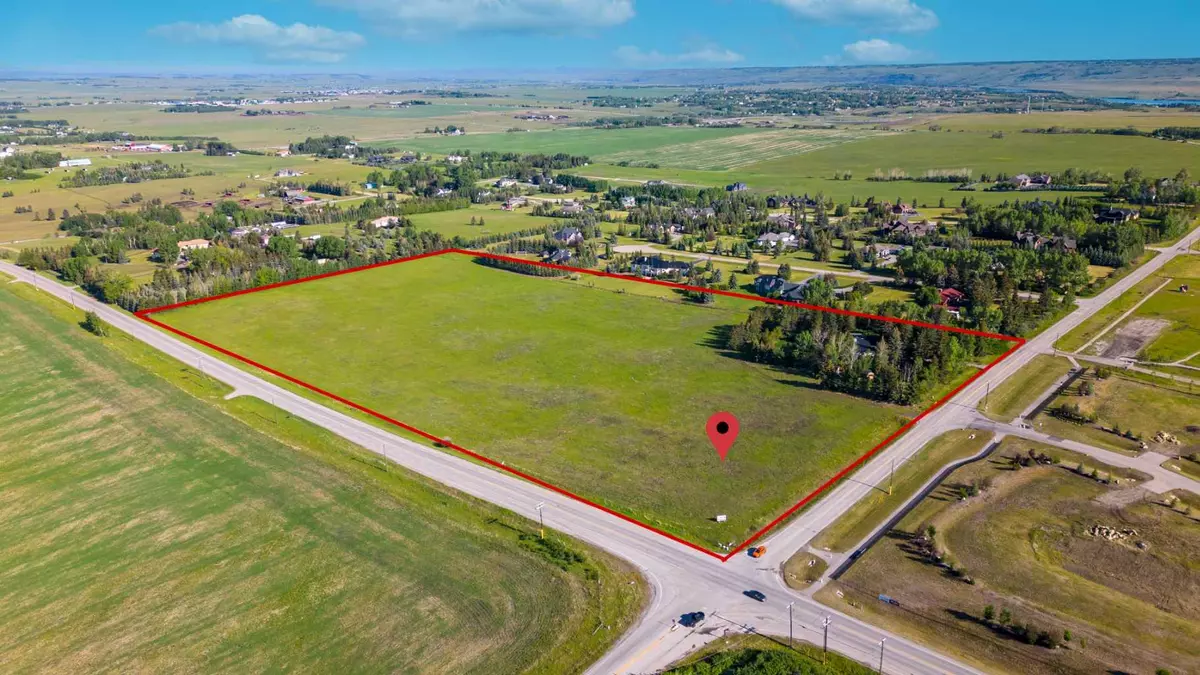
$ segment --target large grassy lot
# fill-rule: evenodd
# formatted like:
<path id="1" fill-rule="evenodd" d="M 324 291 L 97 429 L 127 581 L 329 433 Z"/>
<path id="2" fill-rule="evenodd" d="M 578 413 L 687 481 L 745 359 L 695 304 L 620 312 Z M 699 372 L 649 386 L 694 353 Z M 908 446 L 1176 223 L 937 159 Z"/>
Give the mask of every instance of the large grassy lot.
<path id="1" fill-rule="evenodd" d="M 1155 294 L 1130 317 L 1130 321 L 1145 319 L 1167 322 L 1164 331 L 1137 356 L 1148 361 L 1164 363 L 1184 362 L 1200 355 L 1200 256 L 1183 256 L 1168 265 L 1158 276 L 1170 278 L 1172 283 Z M 1188 291 L 1181 290 L 1186 286 Z"/>
<path id="2" fill-rule="evenodd" d="M 1081 385 L 1094 387 L 1092 395 L 1082 395 L 1078 384 L 1062 392 L 1036 420 L 1036 424 L 1041 430 L 1113 450 L 1137 452 L 1143 440 L 1151 450 L 1170 455 L 1200 451 L 1200 392 L 1189 391 L 1188 385 L 1167 383 L 1160 380 L 1156 384 L 1129 377 L 1117 372 L 1104 379 L 1097 378 L 1097 369 L 1093 368 L 1079 380 Z M 1078 405 L 1084 415 L 1094 415 L 1095 423 L 1079 423 L 1063 420 L 1050 414 L 1049 409 L 1063 405 Z M 1175 436 L 1180 443 L 1160 443 L 1153 440 L 1160 431 Z M 1138 440 L 1123 436 L 1130 431 Z"/>
<path id="3" fill-rule="evenodd" d="M 1143 500 L 1136 491 L 1089 477 L 1095 467 L 1103 479 L 1109 471 L 1084 459 L 1083 474 L 1075 470 L 1080 460 L 1066 452 L 1009 438 L 989 460 L 958 469 L 838 581 L 818 593 L 818 598 L 834 607 L 946 651 L 993 673 L 1153 672 L 1160 667 L 1177 674 L 1200 670 L 1200 578 L 1195 569 L 1200 555 L 1200 528 L 1195 515 L 1154 500 Z M 1063 464 L 1012 469 L 1007 458 L 1033 449 L 1056 457 Z M 966 575 L 953 574 L 927 556 L 918 535 L 926 535 L 932 525 L 936 549 Z M 1059 648 L 1027 643 L 1003 622 L 1052 637 Z M 898 608 L 876 600 L 880 592 L 899 600 Z M 961 491 L 974 485 L 982 492 L 964 500 Z M 1125 532 L 1110 539 L 1097 526 Z"/>
<path id="4" fill-rule="evenodd" d="M 122 335 L 99 339 L 76 326 L 81 314 L 24 286 L 0 284 L 0 539 L 0 654 L 7 673 L 150 672 L 264 672 L 302 669 L 309 672 L 578 673 L 612 644 L 640 611 L 645 591 L 635 572 L 604 554 L 572 541 L 556 540 L 584 556 L 585 563 L 559 563 L 537 541 L 535 524 L 412 476 L 306 422 L 293 419 L 255 399 L 222 400 L 228 389 Z"/>
<path id="5" fill-rule="evenodd" d="M 157 319 L 492 458 L 707 546 L 740 541 L 898 427 L 915 410 L 888 406 L 818 389 L 812 381 L 728 356 L 716 344 L 726 327 L 739 323 L 755 302 L 720 297 L 714 307 L 694 306 L 609 285 L 536 278 L 482 266 L 465 256 L 445 255 L 155 314 Z M 723 409 L 739 417 L 742 432 L 726 463 L 719 461 L 704 432 L 706 419 Z M 728 523 L 715 523 L 716 514 L 728 514 Z"/>
<path id="6" fill-rule="evenodd" d="M 1077 327 L 1057 341 L 1056 347 L 1061 350 L 1074 352 L 1080 349 L 1138 303 L 1150 296 L 1166 282 L 1170 282 L 1163 289 L 1163 293 L 1176 288 L 1182 283 L 1188 283 L 1186 279 L 1200 277 L 1200 256 L 1181 256 L 1166 264 L 1158 272 L 1138 283 Z M 1176 293 L 1185 303 L 1177 303 L 1186 311 L 1186 296 Z M 1139 313 L 1153 302 L 1149 300 L 1139 308 Z M 1105 337 L 1112 337 L 1111 329 Z M 1179 283 L 1175 283 L 1176 278 L 1180 279 Z M 1182 330 L 1189 326 L 1181 326 Z"/>
<path id="7" fill-rule="evenodd" d="M 461 236 L 467 239 L 472 239 L 489 235 L 502 234 L 533 229 L 539 230 L 550 227 L 556 230 L 568 225 L 571 221 L 559 218 L 531 216 L 529 208 L 512 211 L 505 211 L 496 204 L 474 205 L 470 208 L 414 215 L 408 217 L 418 229 L 435 231 L 449 237 Z M 483 225 L 471 225 L 472 218 L 477 222 L 483 221 Z"/>

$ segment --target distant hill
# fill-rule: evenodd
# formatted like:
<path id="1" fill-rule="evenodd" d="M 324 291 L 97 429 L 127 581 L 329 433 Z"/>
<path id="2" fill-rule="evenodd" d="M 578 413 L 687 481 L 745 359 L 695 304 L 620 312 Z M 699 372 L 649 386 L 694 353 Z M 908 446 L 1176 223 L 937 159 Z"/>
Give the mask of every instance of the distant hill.
<path id="1" fill-rule="evenodd" d="M 844 84 L 909 85 L 1005 88 L 1058 91 L 1085 96 L 1122 96 L 1146 98 L 1200 97 L 1200 59 L 1163 59 L 1159 60 L 1092 61 L 1045 61 L 877 66 L 782 67 L 776 68 L 688 69 L 642 71 L 626 71 L 611 74 L 612 81 L 651 85 L 693 85 L 716 84 L 734 86 L 753 86 L 774 85 L 811 87 Z"/>

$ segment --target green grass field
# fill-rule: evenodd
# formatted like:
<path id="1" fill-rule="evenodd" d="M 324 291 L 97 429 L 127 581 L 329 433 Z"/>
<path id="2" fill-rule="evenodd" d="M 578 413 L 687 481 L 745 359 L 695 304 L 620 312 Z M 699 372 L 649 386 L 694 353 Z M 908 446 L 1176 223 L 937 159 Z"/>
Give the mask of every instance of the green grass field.
<path id="1" fill-rule="evenodd" d="M 1080 349 L 1126 312 L 1150 295 L 1166 281 L 1173 279 L 1177 276 L 1184 278 L 1200 276 L 1200 261 L 1193 256 L 1182 256 L 1166 264 L 1159 271 L 1143 280 L 1101 309 L 1073 330 L 1057 340 L 1055 347 L 1064 351 L 1074 352 Z M 1150 304 L 1149 300 L 1142 308 Z M 1171 283 L 1164 290 L 1171 288 Z M 1107 336 L 1113 334 L 1110 330 Z"/>
<path id="2" fill-rule="evenodd" d="M 1200 582 L 1195 569 L 1200 540 L 1196 517 L 1153 500 L 1138 499 L 1119 507 L 1104 502 L 1125 488 L 1106 485 L 1073 471 L 1080 460 L 1067 452 L 1009 437 L 989 460 L 958 469 L 838 581 L 818 592 L 817 598 L 836 608 L 922 642 L 992 673 L 1151 672 L 1160 667 L 1173 672 L 1195 672 L 1200 666 Z M 988 625 L 983 616 L 986 605 L 1011 611 L 1013 622 L 1049 632 L 1061 641 L 1065 629 L 1072 633 L 1066 648 L 1052 649 L 1028 644 Z M 912 537 L 934 525 L 938 547 L 976 582 L 970 585 L 931 562 L 914 548 Z M 1033 448 L 1059 458 L 1063 465 L 1012 470 L 1003 458 Z M 1135 530 L 1136 534 L 1114 542 L 1088 533 L 1096 525 Z M 981 495 L 961 501 L 959 486 L 984 485 Z M 875 598 L 881 592 L 898 599 L 900 607 L 888 606 Z M 1109 472 L 1085 458 L 1083 471 Z"/>
<path id="3" fill-rule="evenodd" d="M 535 278 L 479 266 L 465 257 L 452 255 L 392 266 L 161 313 L 156 318 L 423 429 L 658 526 L 708 545 L 741 540 L 894 430 L 911 411 L 820 390 L 810 381 L 730 357 L 710 345 L 724 327 L 740 322 L 753 302 L 722 298 L 710 309 L 580 282 Z M 741 419 L 741 437 L 723 465 L 703 434 L 706 419 L 718 409 L 731 411 Z M 730 517 L 723 525 L 710 520 L 719 513 Z"/>
<path id="4" fill-rule="evenodd" d="M 1014 376 L 1006 380 L 979 403 L 978 409 L 992 419 L 1007 422 L 1011 421 L 1019 415 L 1061 377 L 1069 372 L 1072 366 L 1068 360 L 1040 353 Z"/>
<path id="5" fill-rule="evenodd" d="M 835 652 L 823 657 L 820 646 L 798 640 L 792 646 L 788 645 L 786 636 L 777 638 L 754 634 L 738 634 L 733 636 L 721 637 L 701 647 L 664 671 L 667 675 L 870 675 L 876 671 Z"/>
<path id="6" fill-rule="evenodd" d="M 399 471 L 369 453 L 254 399 L 222 400 L 227 388 L 121 334 L 98 340 L 75 325 L 81 314 L 24 286 L 0 285 L 0 377 L 0 495 L 4 612 L 0 619 L 0 647 L 8 672 L 229 670 L 243 672 L 295 667 L 332 672 L 425 671 L 450 672 L 578 672 L 607 648 L 638 613 L 643 594 L 635 573 L 605 554 L 568 541 L 588 562 L 562 567 L 518 538 L 537 531 L 534 524 Z M 595 631 L 598 619 L 613 629 Z"/>
<path id="7" fill-rule="evenodd" d="M 1163 363 L 1185 362 L 1200 355 L 1200 256 L 1182 256 L 1165 267 L 1159 276 L 1172 279 L 1171 283 L 1153 296 L 1135 312 L 1131 319 L 1154 319 L 1168 322 L 1168 328 L 1138 355 L 1139 359 Z M 1185 292 L 1180 289 L 1186 285 L 1189 290 Z"/>
<path id="8" fill-rule="evenodd" d="M 417 229 L 434 231 L 449 237 L 461 236 L 470 239 L 495 234 L 502 234 L 536 228 L 543 229 L 548 226 L 555 229 L 559 229 L 568 225 L 570 221 L 558 218 L 532 216 L 529 209 L 521 209 L 514 211 L 505 211 L 495 204 L 474 205 L 470 208 L 414 215 L 409 217 Z M 484 226 L 470 225 L 472 218 L 483 220 Z"/>
<path id="9" fill-rule="evenodd" d="M 1131 430 L 1146 442 L 1151 450 L 1171 453 L 1181 450 L 1185 453 L 1200 451 L 1200 432 L 1192 431 L 1200 420 L 1200 392 L 1190 391 L 1185 384 L 1168 385 L 1160 380 L 1157 385 L 1117 373 L 1104 380 L 1097 380 L 1093 369 L 1083 379 L 1093 383 L 1096 392 L 1090 396 L 1081 396 L 1075 387 L 1063 392 L 1050 404 L 1050 408 L 1065 404 L 1078 404 L 1083 412 L 1096 414 L 1096 424 L 1079 424 L 1063 420 L 1044 412 L 1036 418 L 1036 425 L 1043 431 L 1110 449 L 1130 453 L 1138 452 L 1141 444 L 1105 429 Z M 1183 445 L 1159 444 L 1152 440 L 1160 431 L 1175 435 Z"/>
<path id="10" fill-rule="evenodd" d="M 990 441 L 990 435 L 979 431 L 958 430 L 946 433 L 927 444 L 918 455 L 896 468 L 895 482 L 890 493 L 884 484 L 858 502 L 812 540 L 811 546 L 835 552 L 848 552 L 882 523 L 946 465 L 956 460 L 966 458 L 981 452 Z"/>

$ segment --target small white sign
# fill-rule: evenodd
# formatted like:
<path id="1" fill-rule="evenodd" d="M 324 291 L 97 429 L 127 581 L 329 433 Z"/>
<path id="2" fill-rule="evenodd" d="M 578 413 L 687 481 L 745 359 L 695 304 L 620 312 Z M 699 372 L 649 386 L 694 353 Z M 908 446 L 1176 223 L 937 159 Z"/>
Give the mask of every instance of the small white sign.
<path id="1" fill-rule="evenodd" d="M 722 523 L 726 522 L 727 518 L 727 516 L 723 514 L 721 514 L 716 516 L 716 522 L 721 523 Z"/>

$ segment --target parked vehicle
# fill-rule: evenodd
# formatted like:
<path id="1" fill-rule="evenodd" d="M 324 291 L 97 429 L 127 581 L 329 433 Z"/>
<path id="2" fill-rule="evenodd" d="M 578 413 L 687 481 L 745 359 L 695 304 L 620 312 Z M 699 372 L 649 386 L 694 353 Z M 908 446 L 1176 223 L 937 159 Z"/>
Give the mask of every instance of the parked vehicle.
<path id="1" fill-rule="evenodd" d="M 760 602 L 765 602 L 765 595 L 761 591 L 755 590 L 748 590 L 744 591 L 744 595 L 753 599 Z"/>

